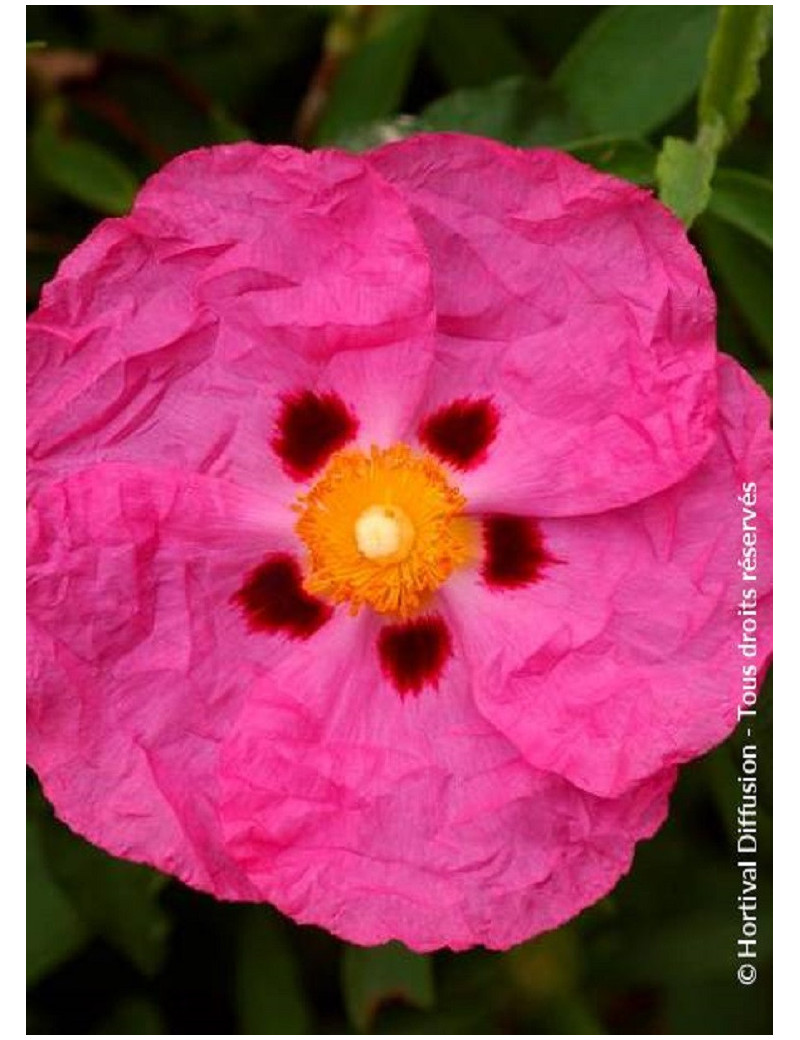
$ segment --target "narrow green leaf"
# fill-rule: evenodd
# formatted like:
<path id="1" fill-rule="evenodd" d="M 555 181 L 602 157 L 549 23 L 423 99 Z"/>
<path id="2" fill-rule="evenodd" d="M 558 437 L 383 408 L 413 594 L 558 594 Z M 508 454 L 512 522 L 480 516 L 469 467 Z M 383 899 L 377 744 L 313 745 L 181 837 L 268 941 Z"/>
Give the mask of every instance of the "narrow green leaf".
<path id="1" fill-rule="evenodd" d="M 604 172 L 610 173 L 640 185 L 652 185 L 655 179 L 656 151 L 648 142 L 638 139 L 624 139 L 604 137 L 598 137 L 564 144 L 564 149 L 582 161 Z"/>
<path id="2" fill-rule="evenodd" d="M 711 213 L 755 238 L 767 247 L 772 249 L 773 199 L 772 184 L 766 179 L 750 173 L 736 170 L 718 169 L 714 177 L 709 207 Z"/>
<path id="3" fill-rule="evenodd" d="M 732 226 L 707 213 L 697 225 L 696 231 L 703 253 L 711 268 L 712 280 L 726 291 L 735 307 L 754 335 L 766 356 L 772 356 L 772 266 L 770 253 Z"/>
<path id="4" fill-rule="evenodd" d="M 69 196 L 104 214 L 121 215 L 129 211 L 138 186 L 136 178 L 120 160 L 94 143 L 76 138 L 62 138 L 51 123 L 42 121 L 32 137 L 33 158 L 42 177 Z"/>
<path id="5" fill-rule="evenodd" d="M 372 8 L 371 25 L 364 39 L 345 60 L 336 78 L 317 131 L 318 143 L 330 142 L 346 132 L 365 123 L 393 114 L 401 102 L 423 38 L 429 15 L 429 7 L 417 5 L 407 6 L 392 5 Z"/>
<path id="6" fill-rule="evenodd" d="M 677 113 L 689 100 L 700 84 L 709 40 L 714 26 L 714 7 L 706 5 L 656 6 L 622 5 L 609 8 L 598 16 L 567 54 L 555 73 L 554 82 L 563 92 L 572 108 L 584 118 L 589 133 L 634 137 L 648 134 Z"/>
<path id="7" fill-rule="evenodd" d="M 236 970 L 236 1002 L 240 1034 L 266 1034 L 270 1033 L 299 1034 L 311 1032 L 306 1003 L 301 987 L 296 966 L 283 922 L 266 907 L 244 907 L 239 925 Z"/>
<path id="8" fill-rule="evenodd" d="M 679 138 L 665 137 L 656 165 L 656 176 L 661 201 L 671 209 L 688 228 L 707 206 L 711 195 L 711 182 L 714 172 L 721 135 L 721 125 L 718 121 L 715 127 L 703 127 L 696 141 L 689 142 Z"/>
<path id="9" fill-rule="evenodd" d="M 697 143 L 674 137 L 666 137 L 657 163 L 656 172 L 661 200 L 689 227 L 697 216 L 705 209 L 710 196 L 715 157 L 698 147 Z"/>
<path id="10" fill-rule="evenodd" d="M 343 976 L 342 985 L 348 1016 L 357 1029 L 363 1032 L 368 1031 L 379 1008 L 386 1001 L 399 1000 L 422 1009 L 432 1008 L 434 1001 L 434 987 L 431 960 L 426 956 L 413 953 L 400 944 L 393 942 L 383 946 L 368 948 L 348 946 L 344 950 L 342 968 Z"/>
<path id="11" fill-rule="evenodd" d="M 44 853 L 38 813 L 29 810 L 27 822 L 26 842 L 26 972 L 28 985 L 33 985 L 77 953 L 88 941 L 89 931 L 51 875 Z"/>
<path id="12" fill-rule="evenodd" d="M 584 124 L 572 115 L 563 100 L 554 89 L 519 77 L 510 77 L 488 87 L 459 90 L 438 99 L 423 110 L 420 117 L 420 124 L 427 130 L 455 130 L 489 137 L 509 143 L 524 146 L 549 144 L 558 145 L 584 135 Z"/>
<path id="13" fill-rule="evenodd" d="M 698 114 L 701 125 L 713 121 L 715 117 L 721 117 L 725 126 L 725 141 L 730 141 L 746 123 L 750 102 L 759 87 L 758 66 L 769 44 L 772 5 L 722 5 L 719 9 L 716 28 L 710 44 L 707 66 L 699 97 Z"/>
<path id="14" fill-rule="evenodd" d="M 486 86 L 499 79 L 515 75 L 534 78 L 534 72 L 529 62 L 495 12 L 488 7 L 445 6 L 439 5 L 435 7 L 430 31 L 427 38 L 427 48 L 438 71 L 452 88 Z"/>
<path id="15" fill-rule="evenodd" d="M 148 868 L 113 858 L 72 833 L 54 819 L 50 819 L 44 831 L 44 846 L 51 872 L 86 925 L 99 934 L 145 974 L 152 975 L 158 971 L 165 956 L 168 920 L 157 899 L 167 879 Z"/>

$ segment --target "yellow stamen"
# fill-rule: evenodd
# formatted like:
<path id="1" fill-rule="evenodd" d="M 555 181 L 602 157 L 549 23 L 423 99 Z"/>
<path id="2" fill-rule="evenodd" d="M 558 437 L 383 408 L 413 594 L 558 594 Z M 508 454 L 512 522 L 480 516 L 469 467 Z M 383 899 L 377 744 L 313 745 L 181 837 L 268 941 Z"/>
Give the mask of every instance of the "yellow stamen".
<path id="1" fill-rule="evenodd" d="M 348 602 L 353 614 L 366 604 L 381 614 L 409 617 L 418 611 L 455 568 L 468 562 L 475 555 L 476 535 L 469 520 L 460 515 L 467 501 L 457 488 L 451 486 L 441 465 L 430 456 L 399 443 L 387 449 L 372 448 L 369 453 L 350 448 L 334 453 L 317 484 L 298 500 L 299 519 L 295 528 L 308 549 L 309 565 L 305 588 L 336 603 Z"/>

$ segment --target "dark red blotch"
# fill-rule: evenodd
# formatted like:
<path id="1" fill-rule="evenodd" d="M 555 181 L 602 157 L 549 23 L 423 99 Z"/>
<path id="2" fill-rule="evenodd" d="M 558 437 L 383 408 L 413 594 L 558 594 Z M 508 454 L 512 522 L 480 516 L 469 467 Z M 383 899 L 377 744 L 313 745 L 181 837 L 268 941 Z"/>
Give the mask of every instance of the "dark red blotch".
<path id="1" fill-rule="evenodd" d="M 320 394 L 306 390 L 285 397 L 277 422 L 277 431 L 271 445 L 280 458 L 287 473 L 296 480 L 307 479 L 324 466 L 330 456 L 354 437 L 358 428 L 358 422 L 338 396 L 331 392 Z"/>
<path id="2" fill-rule="evenodd" d="M 418 694 L 426 684 L 436 686 L 446 663 L 452 652 L 452 646 L 450 634 L 442 618 L 437 615 L 428 615 L 405 622 L 386 626 L 381 630 L 378 641 L 378 650 L 383 671 L 401 696 L 411 693 Z"/>
<path id="3" fill-rule="evenodd" d="M 483 530 L 485 553 L 481 574 L 488 585 L 506 588 L 520 587 L 539 580 L 546 565 L 555 561 L 545 548 L 540 527 L 535 519 L 511 515 L 499 514 L 483 518 Z"/>
<path id="4" fill-rule="evenodd" d="M 302 586 L 302 573 L 299 565 L 294 558 L 287 554 L 276 554 L 269 557 L 249 574 L 242 588 L 232 598 L 244 611 L 251 629 L 264 632 L 283 633 L 294 639 L 306 639 L 315 633 L 332 615 L 332 607 L 307 593 Z"/>
<path id="5" fill-rule="evenodd" d="M 497 434 L 499 419 L 494 405 L 487 399 L 473 400 L 459 399 L 440 409 L 423 421 L 419 431 L 420 440 L 430 451 L 457 468 L 467 470 L 485 459 L 487 450 Z"/>

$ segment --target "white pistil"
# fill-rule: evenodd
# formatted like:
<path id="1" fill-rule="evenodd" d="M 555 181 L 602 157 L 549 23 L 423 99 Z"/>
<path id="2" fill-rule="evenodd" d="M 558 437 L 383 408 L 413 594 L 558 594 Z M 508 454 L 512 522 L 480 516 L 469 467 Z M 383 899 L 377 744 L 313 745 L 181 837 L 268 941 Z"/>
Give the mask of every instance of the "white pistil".
<path id="1" fill-rule="evenodd" d="M 357 546 L 362 555 L 369 559 L 380 559 L 396 555 L 403 545 L 404 537 L 402 520 L 406 518 L 397 515 L 392 509 L 383 506 L 375 505 L 369 507 L 360 515 L 355 524 L 355 537 Z"/>

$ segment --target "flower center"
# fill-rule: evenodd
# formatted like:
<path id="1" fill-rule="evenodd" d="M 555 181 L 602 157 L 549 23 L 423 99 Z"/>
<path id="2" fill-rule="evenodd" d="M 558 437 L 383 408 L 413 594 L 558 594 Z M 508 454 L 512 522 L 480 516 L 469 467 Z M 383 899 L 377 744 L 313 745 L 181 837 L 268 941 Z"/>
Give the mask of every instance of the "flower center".
<path id="1" fill-rule="evenodd" d="M 467 501 L 457 488 L 451 486 L 442 467 L 429 454 L 414 451 L 403 443 L 383 450 L 373 446 L 369 453 L 354 449 L 339 450 L 331 458 L 319 481 L 300 499 L 296 508 L 301 513 L 295 529 L 308 549 L 309 571 L 304 584 L 306 590 L 336 603 L 349 602 L 353 614 L 366 604 L 381 613 L 407 618 L 421 609 L 454 569 L 476 557 L 478 540 L 472 522 L 461 514 Z"/>
<path id="2" fill-rule="evenodd" d="M 357 519 L 355 525 L 355 537 L 357 546 L 362 555 L 368 559 L 386 559 L 390 557 L 397 559 L 403 559 L 407 557 L 413 545 L 415 532 L 413 526 L 405 513 L 399 507 L 387 505 L 371 505 Z"/>

